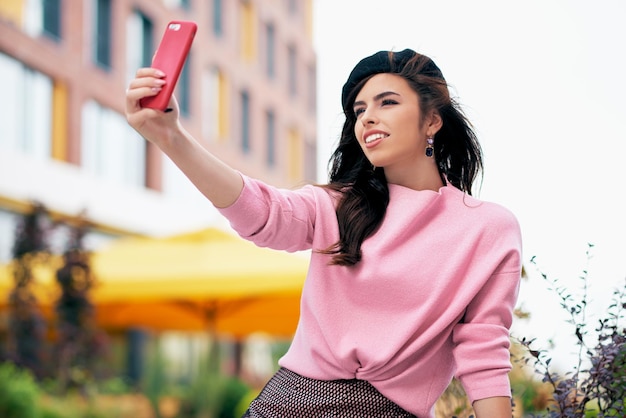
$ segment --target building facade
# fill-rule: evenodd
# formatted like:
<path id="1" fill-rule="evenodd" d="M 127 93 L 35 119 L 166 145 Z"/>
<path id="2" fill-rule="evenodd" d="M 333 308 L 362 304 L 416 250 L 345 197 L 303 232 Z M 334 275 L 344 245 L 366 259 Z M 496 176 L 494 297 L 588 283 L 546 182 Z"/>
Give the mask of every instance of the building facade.
<path id="1" fill-rule="evenodd" d="M 173 20 L 194 20 L 199 28 L 175 93 L 180 104 L 182 123 L 206 148 L 237 169 L 281 187 L 293 187 L 316 181 L 316 59 L 312 38 L 312 0 L 3 0 L 0 4 L 0 78 L 5 82 L 0 102 L 0 263 L 8 260 L 17 218 L 37 201 L 59 218 L 83 215 L 94 225 L 93 241 L 131 234 L 166 235 L 223 222 L 212 207 L 161 153 L 129 127 L 124 116 L 125 89 L 139 67 L 148 66 L 168 21 Z"/>

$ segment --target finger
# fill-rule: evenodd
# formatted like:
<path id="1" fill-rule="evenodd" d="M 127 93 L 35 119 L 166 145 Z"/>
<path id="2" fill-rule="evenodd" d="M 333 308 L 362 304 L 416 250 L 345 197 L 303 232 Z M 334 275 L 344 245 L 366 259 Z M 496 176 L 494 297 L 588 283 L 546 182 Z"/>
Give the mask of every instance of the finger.
<path id="1" fill-rule="evenodd" d="M 141 108 L 140 100 L 145 97 L 153 96 L 159 93 L 164 85 L 166 84 L 165 80 L 159 78 L 155 78 L 150 76 L 137 78 L 131 81 L 127 90 L 126 91 L 126 95 L 127 101 L 126 106 L 129 111 L 135 111 Z"/>
<path id="2" fill-rule="evenodd" d="M 140 77 L 142 78 L 137 78 L 133 80 L 129 83 L 129 90 L 137 89 L 145 87 L 154 88 L 152 87 L 161 88 L 166 84 L 165 80 L 161 78 L 147 77 Z"/>
<path id="3" fill-rule="evenodd" d="M 139 111 L 142 107 L 140 102 L 142 98 L 153 96 L 159 93 L 161 89 L 161 87 L 142 86 L 142 87 L 129 88 L 126 93 L 126 106 L 128 111 Z"/>
<path id="4" fill-rule="evenodd" d="M 165 73 L 159 69 L 148 67 L 144 68 L 141 68 L 136 71 L 136 78 L 149 77 L 161 78 L 165 77 Z"/>

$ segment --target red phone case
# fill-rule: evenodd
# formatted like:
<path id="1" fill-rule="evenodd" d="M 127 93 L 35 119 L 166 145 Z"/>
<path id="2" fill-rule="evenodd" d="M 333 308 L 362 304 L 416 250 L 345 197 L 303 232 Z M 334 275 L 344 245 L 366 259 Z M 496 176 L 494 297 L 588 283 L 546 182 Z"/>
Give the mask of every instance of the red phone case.
<path id="1" fill-rule="evenodd" d="M 142 107 L 147 107 L 162 110 L 166 109 L 177 82 L 190 49 L 197 30 L 197 26 L 195 22 L 187 21 L 171 21 L 167 25 L 151 66 L 164 72 L 166 83 L 157 95 L 143 98 L 140 103 Z"/>

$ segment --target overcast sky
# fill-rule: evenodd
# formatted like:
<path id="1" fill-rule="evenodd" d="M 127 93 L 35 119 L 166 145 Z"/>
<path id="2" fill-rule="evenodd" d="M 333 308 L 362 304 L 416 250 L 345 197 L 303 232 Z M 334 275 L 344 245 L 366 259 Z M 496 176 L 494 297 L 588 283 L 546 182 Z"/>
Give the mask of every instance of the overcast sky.
<path id="1" fill-rule="evenodd" d="M 315 43 L 318 60 L 318 99 L 320 170 L 325 181 L 326 165 L 342 126 L 340 91 L 351 69 L 362 58 L 380 50 L 411 48 L 430 56 L 440 67 L 475 126 L 484 149 L 486 170 L 480 198 L 500 203 L 513 211 L 521 223 L 524 241 L 524 261 L 532 277 L 522 285 L 519 305 L 529 310 L 535 319 L 527 324 L 517 323 L 516 332 L 547 338 L 555 337 L 556 328 L 566 326 L 548 307 L 558 306 L 557 298 L 546 290 L 529 261 L 534 255 L 541 269 L 575 290 L 583 269 L 589 268 L 593 308 L 600 312 L 607 307 L 611 290 L 623 284 L 626 277 L 626 192 L 624 183 L 626 167 L 626 57 L 626 2 L 615 0 L 584 1 L 580 0 L 535 0 L 520 2 L 488 0 L 463 1 L 375 0 L 315 0 Z M 585 254 L 588 242 L 594 244 L 592 260 L 588 266 Z"/>

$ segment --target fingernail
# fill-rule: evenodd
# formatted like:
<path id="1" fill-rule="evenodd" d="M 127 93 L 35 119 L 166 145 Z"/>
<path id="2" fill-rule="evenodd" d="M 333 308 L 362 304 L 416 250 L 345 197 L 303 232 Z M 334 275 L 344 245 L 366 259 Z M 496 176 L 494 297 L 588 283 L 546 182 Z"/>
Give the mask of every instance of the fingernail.
<path id="1" fill-rule="evenodd" d="M 165 73 L 160 70 L 156 70 L 155 75 L 156 73 L 156 76 L 160 77 L 164 77 L 165 75 Z"/>
<path id="2" fill-rule="evenodd" d="M 154 92 L 158 92 L 163 89 L 160 87 L 153 87 L 150 89 Z"/>
<path id="3" fill-rule="evenodd" d="M 155 81 L 155 85 L 156 83 L 159 87 L 165 84 L 166 82 L 165 80 L 161 79 L 156 79 Z"/>

